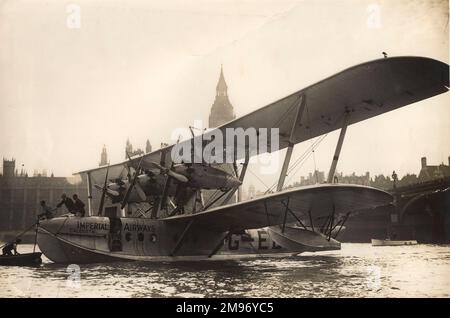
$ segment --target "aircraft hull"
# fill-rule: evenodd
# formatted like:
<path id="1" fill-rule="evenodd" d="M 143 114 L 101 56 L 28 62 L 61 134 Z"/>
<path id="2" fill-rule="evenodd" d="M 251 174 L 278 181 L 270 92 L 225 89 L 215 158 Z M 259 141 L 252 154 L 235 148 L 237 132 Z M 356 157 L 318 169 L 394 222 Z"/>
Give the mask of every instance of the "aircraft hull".
<path id="1" fill-rule="evenodd" d="M 50 220 L 42 221 L 38 233 L 38 246 L 47 258 L 56 263 L 95 263 L 121 261 L 146 261 L 150 262 L 173 261 L 228 260 L 262 257 L 284 257 L 301 253 L 307 251 L 315 251 L 340 249 L 340 243 L 331 239 L 329 243 L 323 235 L 289 227 L 285 234 L 275 227 L 252 230 L 248 230 L 240 234 L 233 234 L 227 237 L 206 231 L 200 232 L 196 230 L 193 235 L 186 235 L 185 243 L 173 254 L 177 242 L 180 238 L 180 230 L 168 228 L 159 220 L 136 218 L 89 217 L 82 218 L 72 216 L 55 218 Z M 208 257 L 222 240 L 223 244 L 214 256 Z"/>

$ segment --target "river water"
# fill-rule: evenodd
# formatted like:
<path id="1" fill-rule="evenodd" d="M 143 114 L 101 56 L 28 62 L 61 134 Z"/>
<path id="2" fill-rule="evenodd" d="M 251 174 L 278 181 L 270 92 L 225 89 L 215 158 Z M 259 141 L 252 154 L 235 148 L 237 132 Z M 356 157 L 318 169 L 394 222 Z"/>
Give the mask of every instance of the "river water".
<path id="1" fill-rule="evenodd" d="M 37 268 L 15 267 L 0 267 L 0 297 L 423 297 L 450 297 L 450 245 L 425 245 L 390 247 L 373 247 L 369 244 L 357 244 L 343 243 L 340 251 L 303 254 L 297 257 L 256 259 L 239 261 L 222 261 L 150 264 L 137 262 L 127 263 L 64 265 L 54 264 L 44 257 L 42 265 Z M 32 246 L 20 246 L 20 251 L 24 252 L 32 250 Z"/>

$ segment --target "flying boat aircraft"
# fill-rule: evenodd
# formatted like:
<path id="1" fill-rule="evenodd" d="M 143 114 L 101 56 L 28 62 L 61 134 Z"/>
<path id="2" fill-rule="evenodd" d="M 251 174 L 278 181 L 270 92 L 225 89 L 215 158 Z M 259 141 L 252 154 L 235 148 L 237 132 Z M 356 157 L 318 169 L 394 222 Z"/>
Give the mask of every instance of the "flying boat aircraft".
<path id="1" fill-rule="evenodd" d="M 335 239 L 351 212 L 389 204 L 394 200 L 389 193 L 371 187 L 334 183 L 335 170 L 348 126 L 422 100 L 447 92 L 449 85 L 449 66 L 439 61 L 422 57 L 389 57 L 356 65 L 251 113 L 220 126 L 214 131 L 224 133 L 228 129 L 278 128 L 278 147 L 274 149 L 272 139 L 263 147 L 253 147 L 244 140 L 232 140 L 235 149 L 242 146 L 245 151 L 232 153 L 233 162 L 224 164 L 206 163 L 201 160 L 181 161 L 173 159 L 173 149 L 187 143 L 201 145 L 203 150 L 209 142 L 203 134 L 140 156 L 130 157 L 125 162 L 78 172 L 87 181 L 89 202 L 88 217 L 65 216 L 41 221 L 38 230 L 38 243 L 41 250 L 50 260 L 59 263 L 88 263 L 125 260 L 155 261 L 208 260 L 297 254 L 302 252 L 337 249 L 341 246 Z M 291 189 L 283 189 L 294 145 L 339 129 L 340 133 L 326 183 Z M 233 197 L 245 178 L 249 157 L 280 150 L 287 149 L 275 192 L 243 202 L 233 202 Z M 209 190 L 219 194 L 204 199 Z M 223 133 L 223 145 L 228 145 L 227 134 Z M 229 155 L 230 148 L 223 147 L 223 154 Z"/>

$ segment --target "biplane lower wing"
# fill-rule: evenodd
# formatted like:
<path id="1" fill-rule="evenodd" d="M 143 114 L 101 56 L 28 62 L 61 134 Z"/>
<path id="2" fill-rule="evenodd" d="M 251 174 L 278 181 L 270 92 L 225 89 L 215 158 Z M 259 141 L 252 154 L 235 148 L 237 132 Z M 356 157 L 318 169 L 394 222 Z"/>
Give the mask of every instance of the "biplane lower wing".
<path id="1" fill-rule="evenodd" d="M 336 216 L 356 210 L 373 208 L 391 203 L 394 198 L 388 193 L 371 187 L 354 185 L 334 184 L 322 184 L 284 191 L 251 200 L 219 207 L 195 214 L 171 217 L 161 220 L 168 225 L 180 226 L 191 223 L 197 228 L 206 228 L 217 232 L 236 231 L 247 229 L 255 229 L 263 227 L 295 222 L 299 219 L 304 220 L 316 220 L 325 218 L 334 213 Z"/>

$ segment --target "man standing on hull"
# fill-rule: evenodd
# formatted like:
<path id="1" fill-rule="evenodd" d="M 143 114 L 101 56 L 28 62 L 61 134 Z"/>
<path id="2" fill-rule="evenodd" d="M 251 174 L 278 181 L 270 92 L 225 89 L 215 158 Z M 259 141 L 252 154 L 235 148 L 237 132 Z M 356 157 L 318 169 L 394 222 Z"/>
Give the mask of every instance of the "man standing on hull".
<path id="1" fill-rule="evenodd" d="M 73 196 L 74 206 L 74 210 L 77 216 L 82 217 L 86 216 L 85 215 L 85 204 L 79 199 L 77 194 L 74 194 Z"/>
<path id="2" fill-rule="evenodd" d="M 60 208 L 63 204 L 66 207 L 69 213 L 75 213 L 75 205 L 73 201 L 70 197 L 67 197 L 65 193 L 63 195 L 62 193 L 61 199 L 62 199 L 60 203 L 57 204 L 57 208 Z"/>

